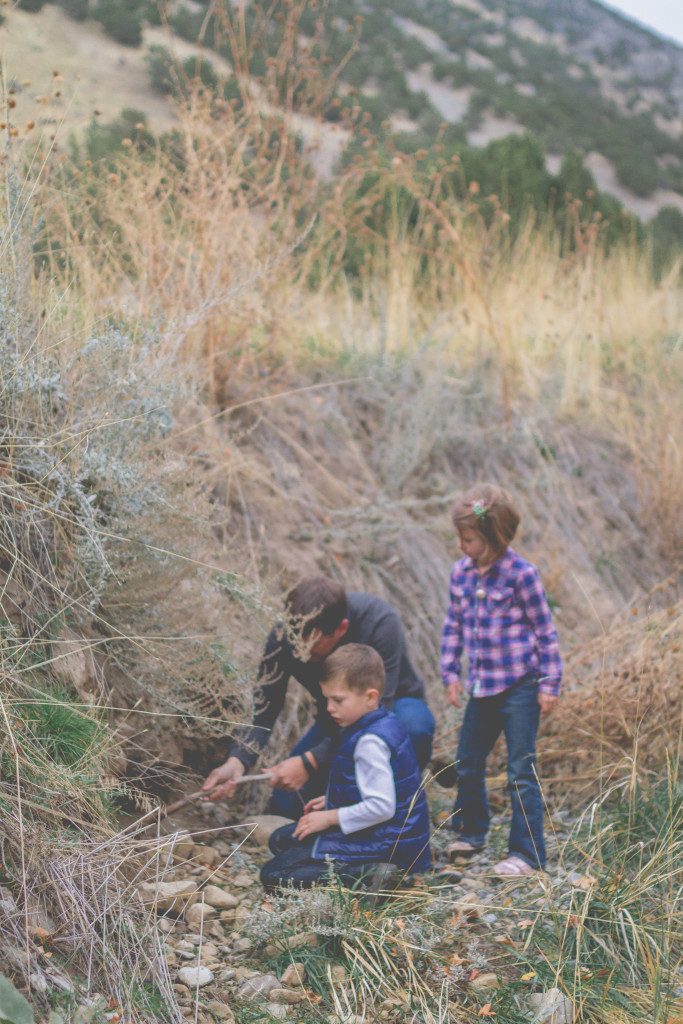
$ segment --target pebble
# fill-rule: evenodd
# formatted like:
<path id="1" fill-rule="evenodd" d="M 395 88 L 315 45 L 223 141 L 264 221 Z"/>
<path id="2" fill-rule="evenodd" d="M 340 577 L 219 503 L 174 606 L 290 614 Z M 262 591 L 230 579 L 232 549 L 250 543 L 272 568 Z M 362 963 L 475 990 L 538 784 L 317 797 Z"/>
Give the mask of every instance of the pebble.
<path id="1" fill-rule="evenodd" d="M 189 927 L 194 928 L 202 927 L 203 922 L 215 914 L 214 908 L 204 903 L 196 902 L 184 911 L 184 918 Z"/>
<path id="2" fill-rule="evenodd" d="M 304 964 L 299 962 L 294 962 L 286 968 L 281 977 L 281 983 L 284 987 L 295 988 L 303 984 L 306 978 L 306 974 Z M 340 967 L 344 970 L 343 965 L 335 965 L 332 969 L 334 981 L 334 971 L 335 967 Z"/>
<path id="3" fill-rule="evenodd" d="M 281 989 L 279 980 L 273 975 L 256 975 L 256 976 L 244 979 L 239 985 L 237 993 L 238 997 L 245 1000 L 248 1000 L 263 996 L 269 999 L 271 991 L 275 990 L 286 991 Z"/>
<path id="4" fill-rule="evenodd" d="M 206 1009 L 216 1017 L 221 1020 L 227 1021 L 230 1024 L 235 1020 L 233 1012 L 227 1004 L 215 1000 L 208 1003 L 207 1002 Z"/>
<path id="5" fill-rule="evenodd" d="M 527 1003 L 536 1015 L 535 1019 L 541 1024 L 574 1024 L 576 1017 L 573 1002 L 557 988 L 552 988 L 543 993 L 532 993 L 527 998 Z"/>
<path id="6" fill-rule="evenodd" d="M 171 910 L 178 912 L 196 901 L 197 897 L 197 886 L 193 878 L 169 882 L 159 882 L 141 883 L 138 887 L 138 894 L 145 904 L 152 904 L 156 906 L 157 911 L 164 912 Z"/>
<path id="7" fill-rule="evenodd" d="M 277 988 L 270 991 L 269 996 L 269 1000 L 273 1003 L 277 1003 L 287 1005 L 294 1005 L 301 1002 L 305 999 L 305 995 L 302 991 L 298 991 L 288 988 Z"/>
<path id="8" fill-rule="evenodd" d="M 214 979 L 214 975 L 212 971 L 206 967 L 193 967 L 187 966 L 180 969 L 177 976 L 179 981 L 192 989 L 210 984 Z"/>
<path id="9" fill-rule="evenodd" d="M 206 885 L 202 892 L 204 898 L 204 902 L 211 907 L 221 910 L 231 910 L 237 907 L 240 902 L 239 898 L 215 885 Z"/>
<path id="10" fill-rule="evenodd" d="M 255 878 L 246 872 L 240 872 L 231 879 L 233 885 L 239 888 L 250 888 L 255 885 Z"/>
<path id="11" fill-rule="evenodd" d="M 288 1009 L 286 1005 L 270 1002 L 266 1005 L 266 1011 L 271 1015 L 269 1016 L 279 1019 L 285 1019 L 288 1015 Z"/>
<path id="12" fill-rule="evenodd" d="M 500 987 L 499 979 L 495 973 L 489 972 L 477 974 L 469 983 L 471 987 L 478 990 L 481 989 L 496 989 Z"/>

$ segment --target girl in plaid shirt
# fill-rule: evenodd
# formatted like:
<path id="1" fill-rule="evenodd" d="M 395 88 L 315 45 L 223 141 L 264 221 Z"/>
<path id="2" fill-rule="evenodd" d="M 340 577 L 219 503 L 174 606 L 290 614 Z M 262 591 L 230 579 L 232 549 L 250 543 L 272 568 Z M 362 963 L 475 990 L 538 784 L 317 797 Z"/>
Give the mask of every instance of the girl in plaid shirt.
<path id="1" fill-rule="evenodd" d="M 457 855 L 469 855 L 485 847 L 489 823 L 484 764 L 500 733 L 504 731 L 507 747 L 508 790 L 513 811 L 507 857 L 493 868 L 500 875 L 522 875 L 544 868 L 543 803 L 536 767 L 535 742 L 540 712 L 550 712 L 559 698 L 562 670 L 557 635 L 537 568 L 509 548 L 521 519 L 507 491 L 491 484 L 482 484 L 468 491 L 454 506 L 452 516 L 463 556 L 453 567 L 450 582 L 450 600 L 443 631 L 441 651 L 441 675 L 450 702 L 459 708 L 463 689 L 460 672 L 463 651 L 468 656 L 467 688 L 470 693 L 461 729 L 455 763 L 458 787 L 451 824 L 459 839 L 449 848 Z"/>

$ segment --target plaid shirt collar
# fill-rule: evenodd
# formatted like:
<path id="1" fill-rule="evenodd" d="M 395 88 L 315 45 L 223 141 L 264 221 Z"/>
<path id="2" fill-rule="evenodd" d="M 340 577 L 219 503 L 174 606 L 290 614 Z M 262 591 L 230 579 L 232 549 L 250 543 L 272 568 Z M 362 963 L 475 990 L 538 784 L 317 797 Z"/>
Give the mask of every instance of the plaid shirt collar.
<path id="1" fill-rule="evenodd" d="M 481 576 L 482 579 L 496 579 L 499 575 L 503 575 L 512 568 L 516 555 L 509 546 L 502 555 L 490 566 L 485 571 Z M 462 572 L 473 572 L 479 576 L 479 571 L 473 559 L 467 555 L 463 557 Z"/>

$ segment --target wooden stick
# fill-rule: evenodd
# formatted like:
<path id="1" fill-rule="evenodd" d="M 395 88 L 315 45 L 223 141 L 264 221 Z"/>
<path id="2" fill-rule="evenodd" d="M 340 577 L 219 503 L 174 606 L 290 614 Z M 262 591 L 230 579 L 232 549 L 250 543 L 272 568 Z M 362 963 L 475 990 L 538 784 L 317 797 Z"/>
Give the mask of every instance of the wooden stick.
<path id="1" fill-rule="evenodd" d="M 207 798 L 225 783 L 221 783 L 209 790 L 199 790 L 167 806 L 164 816 L 168 816 L 176 811 L 200 798 Z M 245 775 L 237 779 L 231 781 L 237 785 L 248 782 L 255 781 L 265 781 L 271 777 L 271 773 L 256 773 L 258 774 Z"/>

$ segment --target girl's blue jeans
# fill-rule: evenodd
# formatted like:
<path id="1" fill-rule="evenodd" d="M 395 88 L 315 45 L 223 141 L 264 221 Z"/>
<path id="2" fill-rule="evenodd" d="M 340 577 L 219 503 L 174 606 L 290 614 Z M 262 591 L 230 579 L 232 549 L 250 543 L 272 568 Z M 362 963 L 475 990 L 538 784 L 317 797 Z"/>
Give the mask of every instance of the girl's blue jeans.
<path id="1" fill-rule="evenodd" d="M 518 683 L 499 694 L 486 697 L 471 697 L 468 702 L 461 729 L 456 757 L 457 791 L 451 825 L 460 838 L 476 846 L 483 846 L 486 841 L 490 819 L 485 783 L 485 762 L 500 733 L 504 733 L 507 746 L 508 792 L 512 809 L 512 821 L 509 839 L 509 853 L 522 858 L 535 869 L 544 868 L 546 858 L 543 831 L 543 800 L 536 768 L 535 742 L 540 713 L 538 702 L 538 682 L 536 676 L 526 676 Z"/>

